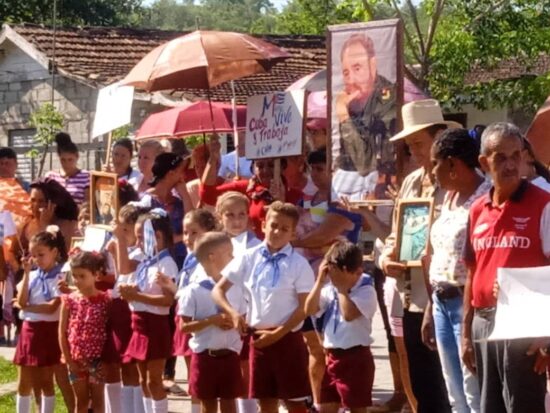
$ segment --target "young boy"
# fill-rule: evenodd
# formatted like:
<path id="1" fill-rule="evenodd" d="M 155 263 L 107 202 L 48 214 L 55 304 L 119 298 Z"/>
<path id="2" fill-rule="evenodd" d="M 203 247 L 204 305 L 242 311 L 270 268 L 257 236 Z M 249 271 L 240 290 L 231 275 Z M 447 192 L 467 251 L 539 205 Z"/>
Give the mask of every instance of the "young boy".
<path id="1" fill-rule="evenodd" d="M 247 322 L 253 333 L 250 356 L 251 374 L 249 397 L 258 399 L 262 413 L 274 413 L 278 411 L 278 399 L 284 401 L 290 413 L 301 413 L 306 411 L 304 402 L 311 394 L 308 377 L 308 354 L 300 331 L 305 315 L 304 310 L 305 300 L 314 283 L 313 272 L 307 261 L 292 248 L 290 242 L 294 237 L 299 215 L 297 208 L 292 204 L 276 201 L 270 205 L 263 226 L 265 239 L 259 246 L 249 249 L 240 257 L 236 259 L 222 272 L 223 277 L 214 288 L 213 295 L 215 302 L 232 317 L 234 325 L 243 333 L 248 330 L 241 314 L 227 299 L 228 290 L 234 285 L 244 288 L 247 299 Z"/>
<path id="2" fill-rule="evenodd" d="M 371 322 L 377 307 L 376 294 L 371 277 L 362 273 L 362 252 L 357 246 L 347 241 L 339 241 L 332 246 L 326 254 L 313 289 L 306 300 L 306 314 L 322 315 L 324 339 L 323 345 L 328 355 L 326 369 L 321 389 L 321 413 L 337 413 L 340 405 L 350 409 L 351 413 L 367 413 L 367 406 L 372 405 L 372 390 L 374 378 L 374 361 L 370 350 L 371 338 Z"/>
<path id="3" fill-rule="evenodd" d="M 240 352 L 242 348 L 242 341 L 239 333 L 233 326 L 232 318 L 227 314 L 222 313 L 213 300 L 211 294 L 214 285 L 221 277 L 221 271 L 233 259 L 233 249 L 230 238 L 223 232 L 208 232 L 200 237 L 195 244 L 195 255 L 202 266 L 198 266 L 196 271 L 203 272 L 199 282 L 190 284 L 181 291 L 178 314 L 181 318 L 180 327 L 184 333 L 193 333 L 189 343 L 192 353 L 191 357 L 189 387 L 191 395 L 199 399 L 202 413 L 216 413 L 218 405 L 217 400 L 220 399 L 220 409 L 222 413 L 236 413 L 235 399 L 242 396 L 245 390 L 240 367 Z M 244 313 L 245 307 L 241 288 L 230 288 L 227 295 L 232 307 L 240 314 Z"/>

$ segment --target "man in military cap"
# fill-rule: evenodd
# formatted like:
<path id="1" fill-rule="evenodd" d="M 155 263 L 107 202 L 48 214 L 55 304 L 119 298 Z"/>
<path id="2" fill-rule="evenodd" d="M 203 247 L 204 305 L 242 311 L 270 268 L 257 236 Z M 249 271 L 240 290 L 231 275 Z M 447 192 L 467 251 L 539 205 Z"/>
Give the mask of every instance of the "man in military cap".
<path id="1" fill-rule="evenodd" d="M 363 177 L 376 169 L 378 163 L 393 159 L 393 152 L 387 140 L 393 133 L 390 129 L 395 123 L 395 85 L 385 78 L 377 74 L 374 46 L 372 39 L 364 34 L 353 34 L 347 38 L 342 47 L 340 56 L 344 83 L 344 89 L 336 97 L 335 108 L 340 130 L 340 155 L 335 166 L 344 171 L 352 171 Z"/>

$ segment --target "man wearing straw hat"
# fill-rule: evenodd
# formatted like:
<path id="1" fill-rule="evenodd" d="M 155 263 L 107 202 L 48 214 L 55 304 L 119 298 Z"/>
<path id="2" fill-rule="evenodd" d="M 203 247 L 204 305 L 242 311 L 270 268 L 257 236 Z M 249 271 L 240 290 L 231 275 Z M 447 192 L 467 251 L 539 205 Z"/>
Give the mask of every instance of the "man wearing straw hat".
<path id="1" fill-rule="evenodd" d="M 438 354 L 428 349 L 422 342 L 421 329 L 423 313 L 428 301 L 428 296 L 421 268 L 413 268 L 396 261 L 397 214 L 395 210 L 391 233 L 386 240 L 381 262 L 386 275 L 397 278 L 397 285 L 402 300 L 403 330 L 413 391 L 418 403 L 418 413 L 443 413 L 451 411 Z M 438 187 L 431 172 L 432 168 L 430 154 L 433 140 L 441 131 L 450 127 L 462 127 L 458 123 L 445 121 L 438 102 L 430 99 L 411 102 L 402 107 L 403 130 L 389 140 L 393 142 L 404 139 L 410 150 L 412 156 L 420 167 L 405 178 L 398 194 L 398 199 L 417 198 L 433 198 L 436 216 L 439 211 L 445 194 L 444 190 Z"/>

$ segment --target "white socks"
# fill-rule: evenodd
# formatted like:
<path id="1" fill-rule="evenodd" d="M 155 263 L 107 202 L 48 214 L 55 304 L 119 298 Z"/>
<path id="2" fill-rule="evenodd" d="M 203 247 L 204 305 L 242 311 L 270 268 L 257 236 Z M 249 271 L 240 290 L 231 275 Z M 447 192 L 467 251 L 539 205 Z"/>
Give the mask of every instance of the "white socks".
<path id="1" fill-rule="evenodd" d="M 124 386 L 124 384 L 121 388 L 120 407 L 120 413 L 135 413 L 134 404 L 134 386 Z M 141 395 L 140 396 L 140 404 L 142 404 Z M 112 412 L 116 413 L 116 410 Z"/>
<path id="2" fill-rule="evenodd" d="M 106 413 L 116 413 L 121 411 L 121 392 L 122 386 L 120 381 L 116 383 L 106 383 L 104 387 L 105 409 Z"/>
<path id="3" fill-rule="evenodd" d="M 30 413 L 31 411 L 31 396 L 22 396 L 18 394 L 17 393 L 16 400 L 16 412 L 19 413 Z"/>
<path id="4" fill-rule="evenodd" d="M 200 403 L 192 403 L 191 406 L 191 413 L 199 413 L 201 412 L 201 408 Z"/>
<path id="5" fill-rule="evenodd" d="M 168 413 L 168 400 L 169 399 L 165 398 L 161 400 L 153 400 L 153 410 L 152 408 L 153 413 Z"/>
<path id="6" fill-rule="evenodd" d="M 142 389 L 141 386 L 136 386 L 134 387 L 130 387 L 132 388 L 133 398 L 133 402 L 132 406 L 135 409 L 128 413 L 145 413 L 144 401 L 145 399 L 143 395 Z"/>
<path id="7" fill-rule="evenodd" d="M 41 413 L 54 413 L 55 401 L 55 396 L 46 396 L 42 395 L 41 400 Z"/>
<path id="8" fill-rule="evenodd" d="M 143 404 L 145 412 L 146 413 L 153 413 L 153 400 L 150 398 L 143 397 Z"/>
<path id="9" fill-rule="evenodd" d="M 258 412 L 258 408 L 257 401 L 256 399 L 240 399 L 240 397 L 237 401 L 238 413 L 256 413 Z"/>

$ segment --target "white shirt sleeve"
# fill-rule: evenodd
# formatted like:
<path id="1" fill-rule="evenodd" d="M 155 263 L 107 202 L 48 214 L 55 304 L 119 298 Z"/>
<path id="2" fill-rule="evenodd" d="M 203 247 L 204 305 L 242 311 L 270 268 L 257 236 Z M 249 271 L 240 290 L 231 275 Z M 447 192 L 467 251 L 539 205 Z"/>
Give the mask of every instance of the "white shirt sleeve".
<path id="1" fill-rule="evenodd" d="M 550 201 L 545 207 L 541 215 L 540 230 L 540 235 L 542 243 L 544 253 L 546 257 L 550 258 Z"/>
<path id="2" fill-rule="evenodd" d="M 159 262 L 159 267 L 158 267 L 160 272 L 168 276 L 174 280 L 176 280 L 176 279 L 178 275 L 178 270 L 177 265 L 174 260 L 172 258 L 168 259 L 164 259 Z"/>
<path id="3" fill-rule="evenodd" d="M 321 290 L 319 302 L 319 309 L 315 316 L 318 317 L 322 316 L 326 311 L 329 308 L 331 301 L 333 298 L 331 290 L 332 289 L 330 284 L 324 286 Z"/>
<path id="4" fill-rule="evenodd" d="M 295 283 L 297 293 L 309 293 L 313 288 L 315 280 L 314 274 L 312 269 L 306 259 L 300 256 L 301 260 L 299 265 L 297 265 L 297 270 L 298 276 Z"/>
<path id="5" fill-rule="evenodd" d="M 196 307 L 191 286 L 187 286 L 181 290 L 180 297 L 178 301 L 178 311 L 177 315 L 179 316 L 194 317 L 196 313 Z"/>
<path id="6" fill-rule="evenodd" d="M 222 276 L 229 280 L 232 284 L 237 286 L 240 288 L 244 287 L 245 276 L 251 269 L 248 265 L 247 253 L 234 258 L 222 271 Z"/>
<path id="7" fill-rule="evenodd" d="M 365 285 L 352 292 L 350 296 L 351 301 L 355 304 L 362 315 L 369 319 L 373 317 L 376 311 L 377 307 L 377 303 L 376 292 L 373 286 L 369 285 Z"/>

